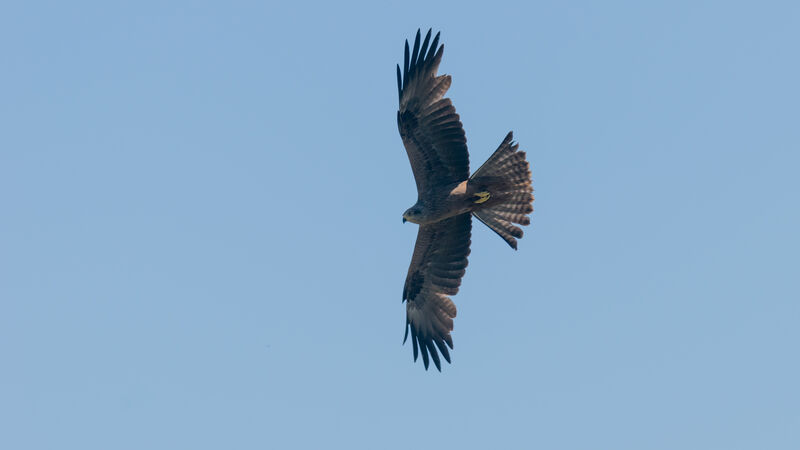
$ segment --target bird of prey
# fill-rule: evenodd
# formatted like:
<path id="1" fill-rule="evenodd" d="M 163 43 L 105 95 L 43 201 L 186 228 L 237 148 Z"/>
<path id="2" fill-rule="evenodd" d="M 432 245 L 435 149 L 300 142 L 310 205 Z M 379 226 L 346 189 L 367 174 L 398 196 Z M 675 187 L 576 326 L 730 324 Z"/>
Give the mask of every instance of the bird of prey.
<path id="1" fill-rule="evenodd" d="M 404 344 L 411 332 L 414 362 L 421 352 L 426 371 L 431 359 L 440 372 L 441 365 L 438 351 L 450 363 L 448 347 L 453 350 L 451 333 L 457 310 L 450 297 L 457 293 L 467 266 L 471 240 L 471 217 L 475 216 L 515 249 L 524 231 L 514 224 L 529 225 L 534 201 L 530 167 L 510 132 L 487 161 L 470 176 L 468 152 L 463 127 L 450 99 L 443 96 L 452 84 L 450 75 L 436 75 L 443 53 L 443 45 L 439 46 L 439 33 L 431 40 L 431 29 L 422 42 L 419 29 L 411 51 L 406 39 L 403 67 L 397 66 L 399 109 L 397 113 L 398 128 L 408 155 L 418 190 L 418 202 L 404 212 L 402 220 L 419 224 L 418 234 L 403 292 L 407 315 Z"/>

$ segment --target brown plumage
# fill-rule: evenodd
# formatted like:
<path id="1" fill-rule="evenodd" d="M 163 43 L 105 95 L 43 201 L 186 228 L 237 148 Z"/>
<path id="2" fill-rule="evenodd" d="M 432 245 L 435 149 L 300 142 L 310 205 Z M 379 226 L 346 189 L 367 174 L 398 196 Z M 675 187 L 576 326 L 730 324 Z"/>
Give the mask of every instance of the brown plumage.
<path id="1" fill-rule="evenodd" d="M 426 370 L 431 359 L 437 369 L 441 371 L 440 353 L 449 363 L 453 342 L 450 334 L 457 311 L 450 297 L 457 293 L 468 262 L 471 239 L 471 215 L 475 216 L 499 235 L 514 249 L 524 232 L 514 224 L 529 225 L 533 199 L 530 168 L 524 154 L 512 140 L 514 136 L 510 132 L 491 157 L 470 177 L 468 152 L 463 127 L 450 99 L 443 97 L 451 83 L 450 75 L 436 75 L 443 53 L 443 45 L 438 46 L 439 34 L 431 41 L 430 29 L 422 42 L 419 29 L 412 50 L 406 40 L 403 70 L 397 66 L 399 105 L 397 116 L 398 126 L 414 175 L 418 191 L 417 203 L 403 214 L 403 220 L 420 224 L 419 230 L 403 293 L 403 299 L 407 304 L 407 317 L 404 343 L 411 332 L 415 362 L 421 352 Z"/>

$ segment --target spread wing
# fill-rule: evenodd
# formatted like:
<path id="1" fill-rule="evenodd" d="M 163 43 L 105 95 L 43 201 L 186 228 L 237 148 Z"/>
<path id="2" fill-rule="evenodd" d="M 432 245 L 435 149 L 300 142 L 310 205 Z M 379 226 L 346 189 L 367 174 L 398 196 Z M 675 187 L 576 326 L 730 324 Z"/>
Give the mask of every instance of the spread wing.
<path id="1" fill-rule="evenodd" d="M 423 192 L 430 186 L 437 184 L 448 184 L 463 181 L 469 178 L 469 168 L 468 153 L 465 134 L 459 117 L 449 98 L 442 98 L 451 85 L 451 77 L 447 75 L 435 76 L 443 54 L 443 44 L 437 48 L 440 34 L 438 32 L 429 47 L 430 29 L 421 45 L 419 29 L 411 53 L 407 40 L 405 44 L 404 66 L 401 74 L 401 67 L 397 65 L 397 76 L 399 99 L 399 109 L 397 114 L 398 128 L 408 155 L 416 181 L 418 192 Z"/>
<path id="2" fill-rule="evenodd" d="M 437 349 L 449 364 L 450 356 L 446 345 L 453 349 L 453 342 L 450 333 L 453 328 L 453 320 L 457 312 L 456 307 L 449 297 L 457 293 L 468 262 L 467 257 L 470 253 L 471 231 L 471 213 L 465 213 L 433 224 L 420 226 L 403 293 L 403 300 L 407 302 L 407 318 L 404 344 L 410 329 L 413 345 L 414 361 L 421 351 L 426 371 L 429 365 L 429 355 L 440 372 L 441 365 Z"/>

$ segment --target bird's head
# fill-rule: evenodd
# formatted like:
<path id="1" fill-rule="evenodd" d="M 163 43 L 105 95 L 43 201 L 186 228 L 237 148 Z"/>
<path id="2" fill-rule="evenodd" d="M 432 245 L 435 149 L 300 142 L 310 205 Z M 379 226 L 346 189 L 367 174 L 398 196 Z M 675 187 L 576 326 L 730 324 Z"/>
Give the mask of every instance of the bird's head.
<path id="1" fill-rule="evenodd" d="M 422 213 L 421 208 L 417 205 L 416 205 L 406 210 L 403 214 L 403 223 L 407 222 L 418 223 L 419 225 L 420 221 L 419 220 Z"/>

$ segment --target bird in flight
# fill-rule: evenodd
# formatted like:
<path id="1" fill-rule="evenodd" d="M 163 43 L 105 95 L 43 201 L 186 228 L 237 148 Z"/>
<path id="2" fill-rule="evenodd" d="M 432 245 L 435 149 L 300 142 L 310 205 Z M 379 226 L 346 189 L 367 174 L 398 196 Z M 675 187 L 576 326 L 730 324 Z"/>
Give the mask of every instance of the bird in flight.
<path id="1" fill-rule="evenodd" d="M 420 353 L 427 371 L 430 359 L 441 372 L 440 353 L 449 364 L 450 358 L 448 348 L 453 349 L 451 333 L 457 310 L 450 297 L 457 293 L 467 266 L 471 240 L 471 217 L 475 217 L 499 235 L 512 248 L 517 249 L 517 240 L 523 236 L 523 230 L 514 224 L 529 225 L 534 201 L 530 167 L 510 132 L 487 161 L 470 176 L 468 151 L 463 127 L 450 99 L 443 96 L 452 84 L 450 75 L 436 75 L 445 46 L 439 44 L 439 33 L 431 40 L 431 29 L 422 41 L 419 29 L 411 51 L 406 40 L 403 67 L 397 66 L 399 109 L 397 113 L 398 128 L 409 158 L 418 191 L 418 201 L 403 213 L 403 221 L 419 224 L 418 234 L 403 292 L 407 315 L 404 344 L 411 332 L 414 361 Z"/>

